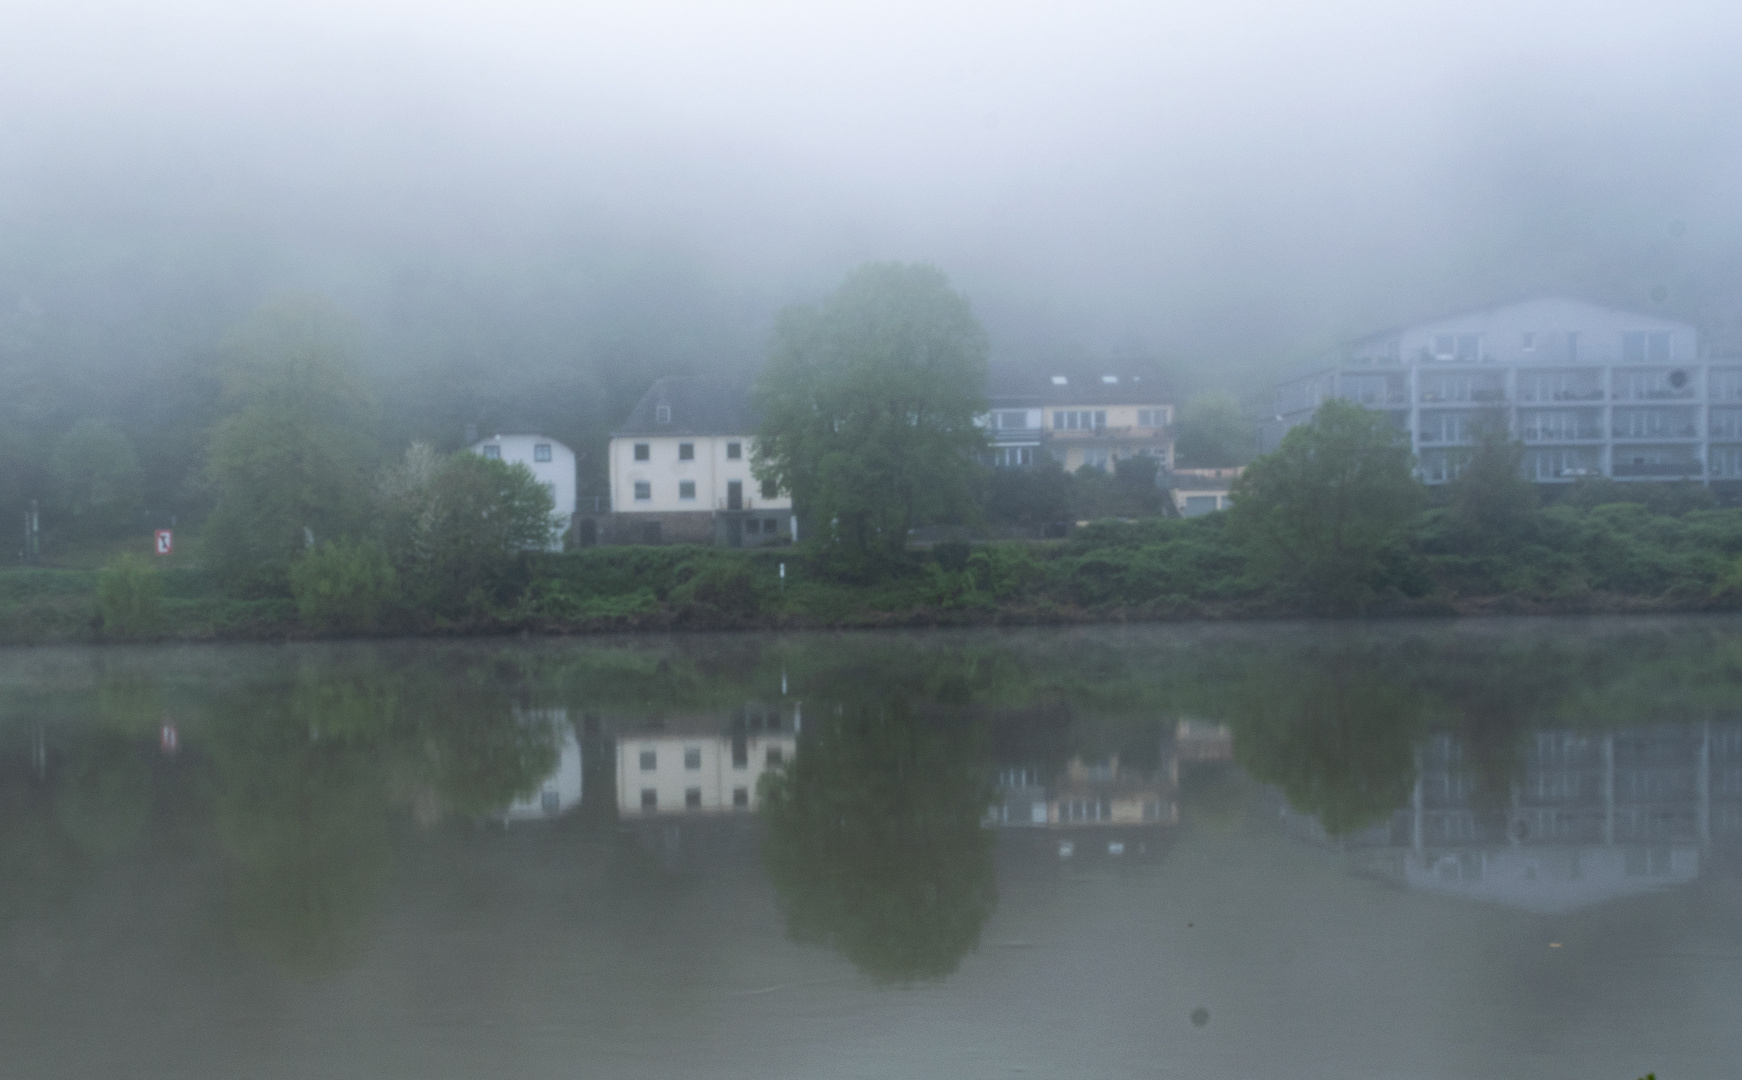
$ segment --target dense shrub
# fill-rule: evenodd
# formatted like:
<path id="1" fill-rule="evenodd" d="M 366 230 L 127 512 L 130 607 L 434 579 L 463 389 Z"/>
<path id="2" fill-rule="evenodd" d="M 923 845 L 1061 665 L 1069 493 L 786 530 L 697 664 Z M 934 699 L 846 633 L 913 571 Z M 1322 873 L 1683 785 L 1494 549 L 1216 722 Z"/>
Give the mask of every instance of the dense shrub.
<path id="1" fill-rule="evenodd" d="M 162 587 L 156 567 L 145 557 L 129 554 L 115 559 L 100 573 L 97 586 L 98 607 L 103 633 L 110 637 L 133 638 L 149 636 L 160 628 L 162 617 Z"/>
<path id="2" fill-rule="evenodd" d="M 290 585 L 300 619 L 311 628 L 332 633 L 355 633 L 375 629 L 385 611 L 398 597 L 398 578 L 383 546 L 370 540 L 328 542 L 319 544 L 290 568 Z"/>

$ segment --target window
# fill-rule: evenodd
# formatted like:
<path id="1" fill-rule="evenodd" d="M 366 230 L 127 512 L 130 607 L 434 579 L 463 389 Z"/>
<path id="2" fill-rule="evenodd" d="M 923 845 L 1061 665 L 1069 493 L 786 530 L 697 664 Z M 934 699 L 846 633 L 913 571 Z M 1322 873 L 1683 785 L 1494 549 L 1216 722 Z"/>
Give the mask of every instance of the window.
<path id="1" fill-rule="evenodd" d="M 1713 439 L 1724 438 L 1742 438 L 1742 410 L 1715 408 L 1711 410 L 1708 428 L 1708 437 Z"/>
<path id="2" fill-rule="evenodd" d="M 685 805 L 687 809 L 700 809 L 702 804 L 702 795 L 701 788 L 697 787 L 690 787 L 685 790 Z"/>
<path id="3" fill-rule="evenodd" d="M 646 501 L 651 499 L 651 484 L 647 481 L 636 481 L 634 484 L 634 499 L 638 501 Z"/>
<path id="4" fill-rule="evenodd" d="M 534 462 L 550 462 L 552 459 L 552 449 L 550 444 L 546 443 L 540 443 L 534 445 Z"/>
<path id="5" fill-rule="evenodd" d="M 640 462 L 645 462 L 650 460 L 650 444 L 646 443 L 636 443 L 634 446 L 634 460 Z"/>
<path id="6" fill-rule="evenodd" d="M 779 766 L 784 762 L 782 747 L 772 746 L 767 748 L 765 756 L 765 762 L 767 766 L 772 767 Z"/>
<path id="7" fill-rule="evenodd" d="M 992 464 L 997 467 L 1017 467 L 1031 465 L 1033 461 L 1033 454 L 1034 448 L 1030 446 L 1018 447 L 995 447 L 992 452 Z"/>
<path id="8" fill-rule="evenodd" d="M 501 460 L 501 447 L 496 444 L 490 444 L 482 447 L 482 456 L 487 459 L 496 460 Z"/>
<path id="9" fill-rule="evenodd" d="M 1137 413 L 1137 424 L 1141 427 L 1157 428 L 1166 426 L 1167 411 L 1161 407 L 1153 409 L 1139 409 Z"/>
<path id="10" fill-rule="evenodd" d="M 680 443 L 678 449 L 678 459 L 681 461 L 693 461 L 695 457 L 695 449 L 693 443 Z"/>
<path id="11" fill-rule="evenodd" d="M 669 404 L 657 404 L 655 410 L 655 422 L 659 424 L 667 424 L 671 422 L 671 410 Z"/>
<path id="12" fill-rule="evenodd" d="M 683 500 L 694 500 L 696 497 L 696 487 L 695 482 L 686 480 L 679 483 L 679 498 Z"/>
<path id="13" fill-rule="evenodd" d="M 653 750 L 642 750 L 639 754 L 639 762 L 640 770 L 644 772 L 657 770 L 657 753 Z"/>
<path id="14" fill-rule="evenodd" d="M 748 746 L 747 737 L 741 733 L 733 735 L 731 744 L 732 752 L 732 768 L 736 770 L 746 769 L 748 765 Z"/>
<path id="15" fill-rule="evenodd" d="M 749 795 L 748 788 L 744 787 L 735 787 L 733 790 L 732 801 L 734 808 L 747 808 L 749 804 Z"/>
<path id="16" fill-rule="evenodd" d="M 726 446 L 726 457 L 730 460 L 742 460 L 742 444 L 739 442 L 729 442 Z"/>
<path id="17" fill-rule="evenodd" d="M 1054 428 L 1060 430 L 1080 430 L 1106 427 L 1106 410 L 1060 410 L 1054 412 Z"/>
<path id="18" fill-rule="evenodd" d="M 993 413 L 993 427 L 1000 429 L 1028 429 L 1028 415 L 1026 410 L 1004 410 Z"/>
<path id="19" fill-rule="evenodd" d="M 684 766 L 686 770 L 699 770 L 701 766 L 701 749 L 697 747 L 687 747 L 684 752 Z"/>
<path id="20" fill-rule="evenodd" d="M 657 809 L 657 790 L 653 788 L 643 788 L 640 792 L 640 806 L 643 811 L 652 811 Z"/>
<path id="21" fill-rule="evenodd" d="M 777 484 L 772 480 L 763 480 L 760 485 L 761 497 L 764 499 L 772 499 L 776 498 L 778 493 Z"/>
<path id="22" fill-rule="evenodd" d="M 1667 362 L 1670 358 L 1670 333 L 1663 331 L 1648 332 L 1644 331 L 1627 331 L 1622 333 L 1622 362 Z"/>

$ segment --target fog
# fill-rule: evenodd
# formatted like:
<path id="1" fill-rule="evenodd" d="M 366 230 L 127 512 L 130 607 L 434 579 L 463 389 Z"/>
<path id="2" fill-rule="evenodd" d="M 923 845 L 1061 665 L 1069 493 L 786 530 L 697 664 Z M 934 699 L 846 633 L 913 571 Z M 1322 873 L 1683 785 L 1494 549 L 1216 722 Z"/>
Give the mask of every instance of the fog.
<path id="1" fill-rule="evenodd" d="M 596 403 L 601 424 L 656 373 L 754 368 L 776 309 L 821 294 L 864 259 L 932 260 L 973 299 L 1002 368 L 1143 360 L 1166 363 L 1186 392 L 1222 386 L 1247 395 L 1338 339 L 1404 318 L 1546 290 L 1689 317 L 1717 347 L 1742 347 L 1741 84 L 1734 61 L 1742 19 L 1734 5 L 1525 3 L 938 4 L 70 3 L 25 2 L 0 9 L 0 359 L 15 401 L 37 384 L 83 380 L 96 412 L 135 374 L 211 347 L 229 325 L 275 295 L 314 291 L 362 319 L 378 369 L 413 392 L 433 380 L 460 397 L 538 385 Z"/>

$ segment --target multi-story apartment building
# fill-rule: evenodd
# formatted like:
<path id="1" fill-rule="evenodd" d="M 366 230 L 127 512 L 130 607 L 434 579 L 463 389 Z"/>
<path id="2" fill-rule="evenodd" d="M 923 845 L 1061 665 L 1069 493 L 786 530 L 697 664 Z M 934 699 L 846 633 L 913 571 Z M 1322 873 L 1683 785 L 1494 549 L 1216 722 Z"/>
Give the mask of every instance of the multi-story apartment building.
<path id="1" fill-rule="evenodd" d="M 991 465 L 1004 467 L 1032 465 L 1048 454 L 1070 472 L 1089 464 L 1111 471 L 1116 460 L 1142 455 L 1154 456 L 1163 471 L 1173 464 L 1173 407 L 1159 382 L 1136 375 L 1107 374 L 1095 376 L 1054 375 L 1040 383 L 1011 383 L 989 399 L 990 409 L 981 422 L 988 429 Z"/>
<path id="2" fill-rule="evenodd" d="M 1596 733 L 1541 729 L 1531 733 L 1513 775 L 1499 779 L 1505 790 L 1493 791 L 1496 778 L 1481 775 L 1460 741 L 1448 735 L 1433 736 L 1420 751 L 1418 774 L 1409 804 L 1383 823 L 1337 842 L 1358 852 L 1366 868 L 1414 889 L 1546 911 L 1562 911 L 1692 881 L 1712 857 L 1734 853 L 1742 842 L 1742 722 L 1703 722 Z M 1283 816 L 1297 834 L 1314 841 L 1327 839 L 1315 820 L 1287 809 Z"/>
<path id="3" fill-rule="evenodd" d="M 1705 482 L 1742 479 L 1742 358 L 1723 362 L 1702 357 L 1695 329 L 1686 323 L 1571 300 L 1544 298 L 1479 310 L 1368 335 L 1352 343 L 1324 369 L 1279 385 L 1274 419 L 1265 432 L 1263 449 L 1273 449 L 1288 428 L 1308 420 L 1323 401 L 1339 397 L 1388 413 L 1410 440 L 1424 482 L 1439 483 L 1453 478 L 1480 422 L 1501 419 L 1525 446 L 1525 476 L 1539 482 L 1568 482 L 1588 475 L 1628 480 L 1689 480 Z"/>
<path id="4" fill-rule="evenodd" d="M 790 497 L 753 477 L 751 466 L 755 425 L 744 389 L 700 379 L 663 378 L 656 381 L 609 441 L 608 460 L 611 512 L 595 525 L 599 541 L 622 543 L 693 542 L 752 547 L 792 539 L 795 526 Z"/>

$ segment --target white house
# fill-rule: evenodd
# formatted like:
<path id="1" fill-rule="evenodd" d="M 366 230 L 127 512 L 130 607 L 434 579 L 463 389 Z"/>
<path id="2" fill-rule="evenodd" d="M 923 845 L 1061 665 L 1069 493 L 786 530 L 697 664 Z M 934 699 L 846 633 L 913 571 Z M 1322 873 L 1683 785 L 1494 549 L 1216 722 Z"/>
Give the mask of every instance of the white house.
<path id="1" fill-rule="evenodd" d="M 554 503 L 552 539 L 549 544 L 549 550 L 561 550 L 563 537 L 572 522 L 576 506 L 577 471 L 575 454 L 570 448 L 546 436 L 538 434 L 498 434 L 474 443 L 468 449 L 486 458 L 526 465 L 537 479 L 551 491 Z"/>
<path id="2" fill-rule="evenodd" d="M 756 546 L 790 540 L 793 534 L 792 503 L 786 494 L 756 479 L 751 468 L 755 424 L 743 389 L 699 379 L 663 378 L 656 381 L 609 442 L 608 463 L 612 511 L 608 527 L 609 539 L 619 543 L 710 542 L 734 546 Z"/>
<path id="3" fill-rule="evenodd" d="M 698 728 L 692 735 L 668 731 L 624 736 L 618 740 L 617 785 L 620 813 L 625 816 L 660 814 L 750 812 L 758 807 L 758 784 L 763 773 L 793 759 L 797 749 L 797 734 L 779 730 L 719 735 L 717 721 L 705 720 L 676 726 Z"/>

